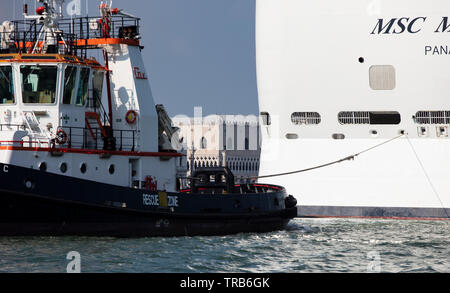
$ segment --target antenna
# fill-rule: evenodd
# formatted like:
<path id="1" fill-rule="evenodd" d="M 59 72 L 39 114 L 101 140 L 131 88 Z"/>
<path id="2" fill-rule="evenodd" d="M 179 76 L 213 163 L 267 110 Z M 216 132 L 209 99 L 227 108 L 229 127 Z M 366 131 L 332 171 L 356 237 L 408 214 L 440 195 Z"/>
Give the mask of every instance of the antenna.
<path id="1" fill-rule="evenodd" d="M 28 5 L 24 4 L 24 18 L 30 20 L 34 20 L 38 23 L 43 25 L 42 26 L 39 32 L 39 35 L 33 48 L 31 52 L 36 53 L 38 49 L 38 46 L 40 39 L 44 45 L 41 49 L 44 53 L 50 46 L 54 47 L 58 45 L 58 39 L 61 39 L 65 46 L 67 45 L 65 41 L 62 37 L 58 25 L 58 21 L 63 18 L 63 6 L 64 0 L 36 0 L 37 2 L 42 3 L 43 6 L 37 7 L 35 15 L 28 15 Z"/>

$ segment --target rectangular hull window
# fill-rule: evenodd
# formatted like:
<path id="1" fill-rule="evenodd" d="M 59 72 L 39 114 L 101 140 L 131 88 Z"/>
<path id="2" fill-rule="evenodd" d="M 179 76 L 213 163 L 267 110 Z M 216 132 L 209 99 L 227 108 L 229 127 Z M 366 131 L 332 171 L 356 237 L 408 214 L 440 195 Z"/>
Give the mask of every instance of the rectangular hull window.
<path id="1" fill-rule="evenodd" d="M 321 121 L 321 117 L 319 113 L 315 112 L 293 112 L 291 116 L 291 122 L 296 125 L 316 125 L 320 123 Z"/>
<path id="2" fill-rule="evenodd" d="M 450 111 L 419 111 L 415 113 L 414 119 L 415 123 L 420 124 L 450 124 Z"/>
<path id="3" fill-rule="evenodd" d="M 21 66 L 20 71 L 21 75 L 23 103 L 28 103 L 51 104 L 55 103 L 56 94 L 57 72 L 57 66 Z"/>
<path id="4" fill-rule="evenodd" d="M 341 124 L 360 124 L 381 125 L 398 125 L 401 121 L 401 117 L 399 113 L 394 111 L 349 111 L 345 112 L 340 112 L 338 115 L 338 119 Z"/>
<path id="5" fill-rule="evenodd" d="M 338 115 L 338 119 L 341 124 L 370 124 L 369 112 L 357 111 L 348 111 L 344 112 L 340 112 Z"/>
<path id="6" fill-rule="evenodd" d="M 15 103 L 14 88 L 13 76 L 12 71 L 12 67 L 10 66 L 1 66 L 0 69 L 0 104 L 11 104 Z"/>
<path id="7" fill-rule="evenodd" d="M 397 112 L 370 112 L 369 114 L 370 120 L 370 124 L 377 125 L 393 125 L 400 124 L 401 120 L 400 114 Z"/>

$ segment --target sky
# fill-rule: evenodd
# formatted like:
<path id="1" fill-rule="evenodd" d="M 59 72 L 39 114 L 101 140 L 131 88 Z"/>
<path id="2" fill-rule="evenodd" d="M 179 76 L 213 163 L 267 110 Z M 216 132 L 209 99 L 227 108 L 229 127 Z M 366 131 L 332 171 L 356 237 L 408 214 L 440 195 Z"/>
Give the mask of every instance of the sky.
<path id="1" fill-rule="evenodd" d="M 141 30 L 144 60 L 155 102 L 164 105 L 170 116 L 182 114 L 190 116 L 194 116 L 194 107 L 202 107 L 203 115 L 220 114 L 241 115 L 258 114 L 255 55 L 255 0 L 113 0 L 113 6 L 141 18 Z M 34 10 L 34 0 L 0 0 L 0 23 L 11 18 L 14 14 L 18 19 L 22 18 L 22 8 L 24 1 Z M 84 16 L 87 10 L 90 16 L 97 16 L 100 0 L 79 0 L 81 4 L 81 11 Z M 73 0 L 66 0 L 66 4 Z"/>

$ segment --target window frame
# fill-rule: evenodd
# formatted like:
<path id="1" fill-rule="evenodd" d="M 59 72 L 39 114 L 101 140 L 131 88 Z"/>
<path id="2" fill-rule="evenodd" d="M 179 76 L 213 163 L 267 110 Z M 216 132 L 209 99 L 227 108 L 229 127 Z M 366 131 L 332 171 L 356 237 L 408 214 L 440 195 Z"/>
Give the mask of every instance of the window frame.
<path id="1" fill-rule="evenodd" d="M 105 75 L 106 77 L 105 71 L 101 69 L 97 69 L 91 68 L 90 75 L 91 85 L 90 83 L 92 90 L 92 97 L 90 98 L 95 99 L 94 94 L 96 91 L 96 85 L 95 87 L 96 80 L 95 80 L 98 74 L 101 74 L 102 77 L 101 82 L 100 94 L 98 98 L 100 103 L 102 102 L 102 99 L 104 91 L 103 92 L 105 85 Z M 94 107 L 99 107 L 99 105 L 93 104 Z M 88 105 L 89 105 L 89 101 L 87 101 L 87 104 Z M 88 100 L 89 98 L 89 93 L 88 95 Z M 88 86 L 88 90 L 89 92 L 89 88 Z"/>
<path id="2" fill-rule="evenodd" d="M 11 69 L 13 85 L 13 94 L 14 96 L 13 103 L 0 103 L 0 106 L 10 106 L 17 105 L 18 101 L 18 98 L 16 86 L 17 86 L 15 78 L 15 66 L 12 64 L 0 64 L 0 67 L 10 67 Z M 0 77 L 1 79 L 1 75 Z"/>
<path id="3" fill-rule="evenodd" d="M 61 79 L 62 79 L 61 87 L 60 104 L 63 105 L 74 105 L 75 103 L 77 93 L 78 89 L 78 80 L 80 72 L 80 66 L 70 64 L 66 64 L 61 70 L 62 71 L 62 75 Z M 66 69 L 69 67 L 73 67 L 76 69 L 74 91 L 74 95 L 71 96 L 71 100 L 70 103 L 64 103 L 65 85 Z"/>
<path id="4" fill-rule="evenodd" d="M 79 68 L 77 74 L 77 85 L 76 96 L 73 105 L 80 107 L 86 107 L 89 96 L 89 90 L 92 83 L 92 68 L 88 66 L 79 66 Z M 83 103 L 81 104 L 77 104 L 79 89 L 80 91 L 81 74 L 83 70 L 83 69 L 87 69 L 89 74 L 88 73 L 87 82 L 86 96 Z"/>
<path id="5" fill-rule="evenodd" d="M 21 103 L 25 106 L 42 106 L 57 105 L 58 101 L 58 97 L 60 89 L 59 83 L 60 81 L 60 76 L 59 71 L 60 67 L 56 64 L 42 64 L 38 63 L 36 64 L 23 64 L 19 65 L 19 70 L 18 74 L 19 74 L 20 85 Z M 25 103 L 23 94 L 24 90 L 23 85 L 23 76 L 21 71 L 22 67 L 27 67 L 25 66 L 32 67 L 30 66 L 45 67 L 52 67 L 56 69 L 55 93 L 55 98 L 53 103 Z"/>

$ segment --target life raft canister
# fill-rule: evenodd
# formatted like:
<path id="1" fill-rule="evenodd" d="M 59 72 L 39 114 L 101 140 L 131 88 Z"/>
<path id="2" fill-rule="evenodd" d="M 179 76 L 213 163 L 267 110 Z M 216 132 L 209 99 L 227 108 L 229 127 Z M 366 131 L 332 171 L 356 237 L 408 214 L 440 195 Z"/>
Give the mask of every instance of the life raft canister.
<path id="1" fill-rule="evenodd" d="M 129 124 L 133 124 L 135 123 L 137 118 L 137 114 L 136 111 L 132 110 L 130 110 L 126 113 L 125 118 L 127 123 Z"/>
<path id="2" fill-rule="evenodd" d="M 61 145 L 66 143 L 67 141 L 67 135 L 63 129 L 59 129 L 56 134 L 56 139 L 55 137 L 56 143 L 61 144 Z"/>

